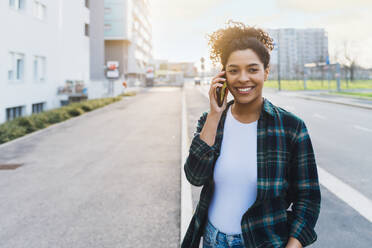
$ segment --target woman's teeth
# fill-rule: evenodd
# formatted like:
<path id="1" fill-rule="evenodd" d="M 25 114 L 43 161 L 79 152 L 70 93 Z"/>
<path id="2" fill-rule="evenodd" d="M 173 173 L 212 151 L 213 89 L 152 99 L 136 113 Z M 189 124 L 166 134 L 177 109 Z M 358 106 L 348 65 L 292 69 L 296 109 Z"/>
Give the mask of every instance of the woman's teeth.
<path id="1" fill-rule="evenodd" d="M 247 92 L 254 88 L 255 87 L 248 87 L 246 88 L 238 88 L 238 91 L 243 92 Z"/>

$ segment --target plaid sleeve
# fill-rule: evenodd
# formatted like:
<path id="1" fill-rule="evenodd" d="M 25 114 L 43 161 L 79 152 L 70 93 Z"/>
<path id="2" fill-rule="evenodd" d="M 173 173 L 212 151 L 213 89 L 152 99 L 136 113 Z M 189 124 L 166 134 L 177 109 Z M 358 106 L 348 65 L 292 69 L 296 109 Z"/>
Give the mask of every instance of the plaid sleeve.
<path id="1" fill-rule="evenodd" d="M 315 158 L 311 140 L 305 124 L 302 119 L 298 125 L 296 137 L 294 138 L 292 158 L 290 173 L 291 186 L 294 194 L 293 199 L 292 213 L 294 218 L 291 224 L 289 235 L 299 240 L 303 247 L 311 244 L 316 241 L 317 235 L 314 229 L 316 223 L 319 215 L 320 209 L 321 196 L 319 187 L 317 170 Z"/>
<path id="2" fill-rule="evenodd" d="M 200 186 L 204 185 L 213 172 L 212 167 L 214 160 L 214 148 L 210 146 L 200 138 L 200 133 L 203 127 L 207 117 L 208 113 L 204 112 L 200 118 L 197 123 L 196 131 L 190 145 L 189 154 L 187 158 L 184 166 L 184 170 L 187 178 L 190 183 L 195 186 Z"/>

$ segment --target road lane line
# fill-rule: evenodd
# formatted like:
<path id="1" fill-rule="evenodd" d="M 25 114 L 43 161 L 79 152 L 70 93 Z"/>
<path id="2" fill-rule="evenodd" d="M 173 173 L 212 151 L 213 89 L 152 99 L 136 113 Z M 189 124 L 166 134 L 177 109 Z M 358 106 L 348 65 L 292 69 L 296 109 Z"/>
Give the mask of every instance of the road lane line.
<path id="1" fill-rule="evenodd" d="M 318 175 L 319 173 L 319 179 L 320 183 L 324 186 L 331 192 L 358 212 L 364 217 L 372 223 L 372 201 L 362 194 L 353 188 L 334 176 L 323 169 L 317 165 Z"/>
<path id="2" fill-rule="evenodd" d="M 369 132 L 372 132 L 372 129 L 371 129 L 357 125 L 352 126 L 357 129 Z"/>
<path id="3" fill-rule="evenodd" d="M 192 218 L 193 211 L 192 202 L 191 184 L 187 181 L 184 170 L 184 165 L 186 161 L 188 153 L 189 141 L 187 131 L 188 133 L 187 124 L 187 114 L 186 101 L 185 90 L 186 89 L 182 88 L 182 127 L 181 150 L 181 217 L 180 240 L 180 245 L 185 235 L 189 224 Z"/>
<path id="4" fill-rule="evenodd" d="M 353 188 L 331 174 L 324 170 L 324 169 L 317 165 L 317 167 L 319 178 L 319 183 L 325 187 L 336 196 L 358 212 L 369 221 L 372 222 L 372 201 L 362 194 Z M 366 131 L 368 130 L 372 131 L 372 130 L 355 125 L 353 126 L 360 129 Z M 209 99 L 207 94 L 200 89 L 199 89 L 202 94 Z"/>

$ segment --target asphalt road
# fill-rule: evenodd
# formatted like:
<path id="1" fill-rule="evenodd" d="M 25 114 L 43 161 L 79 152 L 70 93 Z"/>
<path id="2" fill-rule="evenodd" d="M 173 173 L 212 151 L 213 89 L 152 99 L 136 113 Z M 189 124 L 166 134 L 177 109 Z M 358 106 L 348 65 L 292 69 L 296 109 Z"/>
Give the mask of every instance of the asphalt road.
<path id="1" fill-rule="evenodd" d="M 92 248 L 147 247 L 152 248 L 179 247 L 180 219 L 180 159 L 181 93 L 180 88 L 166 89 L 161 90 L 150 90 L 73 119 L 11 144 L 0 147 L 0 163 L 20 162 L 25 164 L 15 170 L 0 170 L 0 248 Z"/>

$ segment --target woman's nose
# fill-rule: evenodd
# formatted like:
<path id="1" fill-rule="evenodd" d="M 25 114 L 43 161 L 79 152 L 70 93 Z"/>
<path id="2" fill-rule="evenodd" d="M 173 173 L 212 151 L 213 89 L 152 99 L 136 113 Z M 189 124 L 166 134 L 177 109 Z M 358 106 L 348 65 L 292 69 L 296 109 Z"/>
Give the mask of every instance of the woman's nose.
<path id="1" fill-rule="evenodd" d="M 249 76 L 246 72 L 242 72 L 239 77 L 240 78 L 238 78 L 240 82 L 245 82 L 250 80 Z"/>

